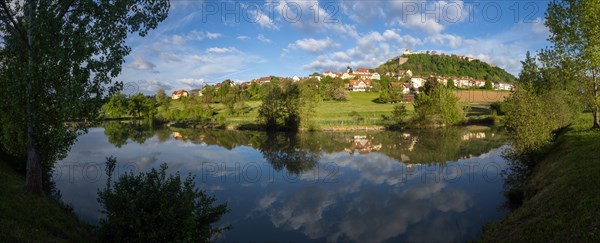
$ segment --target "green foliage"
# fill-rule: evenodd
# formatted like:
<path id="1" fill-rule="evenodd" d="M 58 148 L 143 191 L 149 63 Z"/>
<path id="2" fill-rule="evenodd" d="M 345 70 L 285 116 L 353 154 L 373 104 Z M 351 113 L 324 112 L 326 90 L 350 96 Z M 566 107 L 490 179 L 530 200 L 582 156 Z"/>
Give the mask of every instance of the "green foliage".
<path id="1" fill-rule="evenodd" d="M 463 121 L 465 116 L 464 110 L 458 101 L 458 98 L 449 90 L 442 85 L 437 85 L 431 90 L 429 94 L 423 92 L 416 95 L 414 104 L 415 108 L 415 121 L 423 125 L 452 125 L 457 124 Z"/>
<path id="2" fill-rule="evenodd" d="M 154 131 L 152 125 L 148 123 L 140 123 L 142 124 L 119 122 L 108 122 L 103 125 L 105 129 L 104 133 L 108 139 L 109 143 L 113 144 L 116 147 L 120 148 L 124 145 L 127 144 L 129 139 L 139 144 L 143 144 L 146 140 L 150 138 L 154 135 Z"/>
<path id="3" fill-rule="evenodd" d="M 399 104 L 394 106 L 394 110 L 392 112 L 392 117 L 397 124 L 401 124 L 405 122 L 405 121 L 408 116 L 408 111 L 405 104 Z"/>
<path id="4" fill-rule="evenodd" d="M 396 59 L 385 63 L 379 66 L 377 70 L 383 70 L 391 72 L 397 72 L 400 70 L 411 70 L 415 76 L 420 76 L 439 75 L 447 77 L 461 77 L 466 76 L 479 79 L 489 80 L 493 82 L 515 82 L 515 77 L 501 68 L 491 66 L 487 63 L 476 60 L 470 61 L 456 57 L 458 56 L 418 54 L 413 54 L 408 56 L 408 61 L 400 66 Z"/>
<path id="5" fill-rule="evenodd" d="M 124 0 L 122 1 L 78 1 L 72 4 L 60 1 L 3 1 L 4 7 L 0 9 L 0 28 L 2 35 L 2 44 L 0 48 L 0 107 L 0 124 L 2 124 L 2 144 L 12 153 L 23 155 L 27 154 L 28 171 L 26 187 L 29 192 L 40 193 L 42 173 L 39 168 L 44 164 L 51 164 L 56 160 L 64 157 L 78 135 L 86 130 L 90 123 L 72 123 L 72 126 L 65 126 L 66 121 L 93 121 L 98 117 L 105 95 L 116 91 L 121 88 L 122 84 L 110 87 L 113 78 L 118 76 L 121 71 L 124 57 L 132 50 L 124 42 L 131 32 L 144 36 L 166 18 L 169 10 L 169 0 L 145 1 Z"/>
<path id="6" fill-rule="evenodd" d="M 514 140 L 513 147 L 517 154 L 529 154 L 534 153 L 549 143 L 552 136 L 552 131 L 556 130 L 567 125 L 571 122 L 578 111 L 577 109 L 573 109 L 573 105 L 569 101 L 569 93 L 562 91 L 548 91 L 540 94 L 536 94 L 530 85 L 519 85 L 510 97 L 506 100 L 506 125 L 509 129 Z"/>
<path id="7" fill-rule="evenodd" d="M 483 89 L 490 90 L 494 89 L 493 88 L 493 84 L 492 81 L 488 80 L 486 80 L 484 85 Z M 451 83 L 453 83 L 452 81 Z"/>
<path id="8" fill-rule="evenodd" d="M 210 225 L 219 221 L 223 214 L 228 213 L 227 204 L 213 205 L 216 199 L 206 195 L 204 191 L 196 189 L 193 176 L 189 175 L 183 180 L 178 173 L 167 176 L 167 165 L 163 164 L 158 171 L 153 168 L 150 172 L 137 175 L 130 172 L 120 176 L 116 182 L 112 183 L 112 178 L 116 165 L 116 159 L 112 157 L 108 158 L 106 169 L 108 176 L 106 188 L 98 192 L 98 199 L 107 217 L 100 222 L 101 227 L 100 232 L 102 238 L 106 241 L 133 242 L 209 242 L 214 235 L 221 232 L 227 228 L 215 228 Z"/>
<path id="9" fill-rule="evenodd" d="M 326 101 L 330 100 L 343 101 L 348 99 L 349 94 L 345 87 L 346 82 L 340 78 L 332 78 L 328 76 L 322 78 L 318 85 L 319 85 L 319 93 L 322 99 Z"/>
<path id="10" fill-rule="evenodd" d="M 437 89 L 442 85 L 436 77 L 429 77 L 423 86 L 423 92 L 428 95 L 432 93 L 433 91 L 433 90 Z"/>
<path id="11" fill-rule="evenodd" d="M 159 89 L 156 94 L 155 98 L 157 103 L 161 104 L 162 103 L 166 100 L 167 100 L 167 97 L 164 89 Z"/>
<path id="12" fill-rule="evenodd" d="M 283 80 L 282 85 L 275 83 L 268 83 L 269 91 L 263 100 L 258 112 L 258 118 L 265 126 L 268 130 L 277 129 L 284 129 L 295 130 L 300 127 L 302 110 L 305 100 L 301 98 L 301 91 L 298 84 Z"/>
<path id="13" fill-rule="evenodd" d="M 571 75 L 564 77 L 571 78 L 580 84 L 577 95 L 583 98 L 584 103 L 593 112 L 593 128 L 600 128 L 599 112 L 600 108 L 600 98 L 599 93 L 600 85 L 598 79 L 600 75 L 600 36 L 600 3 L 596 1 L 566 0 L 559 1 L 550 1 L 547 10 L 545 25 L 549 28 L 551 34 L 549 39 L 554 45 L 554 58 L 561 61 L 560 66 Z"/>
<path id="14" fill-rule="evenodd" d="M 457 88 L 454 82 L 452 81 L 454 80 L 448 80 L 446 87 L 451 90 L 457 89 Z"/>
<path id="15" fill-rule="evenodd" d="M 112 118 L 120 118 L 125 116 L 129 113 L 128 104 L 127 98 L 122 94 L 119 91 L 111 96 L 108 102 L 104 105 L 103 104 L 102 110 L 104 111 L 105 117 Z"/>
<path id="16" fill-rule="evenodd" d="M 502 116 L 506 114 L 506 108 L 507 110 L 506 103 L 507 102 L 494 102 L 490 104 L 490 109 L 495 112 L 495 114 Z"/>

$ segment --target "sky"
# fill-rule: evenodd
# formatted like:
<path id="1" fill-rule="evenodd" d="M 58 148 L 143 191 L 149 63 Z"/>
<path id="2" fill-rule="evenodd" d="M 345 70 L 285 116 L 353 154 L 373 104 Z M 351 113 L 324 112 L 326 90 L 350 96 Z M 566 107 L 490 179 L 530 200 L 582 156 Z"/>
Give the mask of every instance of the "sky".
<path id="1" fill-rule="evenodd" d="M 193 89 L 228 79 L 239 82 L 270 75 L 287 77 L 308 75 L 314 72 L 343 71 L 349 66 L 353 68 L 374 68 L 388 60 L 402 54 L 404 48 L 413 51 L 435 50 L 442 53 L 470 56 L 500 67 L 517 76 L 527 50 L 534 53 L 550 45 L 547 41 L 549 33 L 543 22 L 548 1 L 451 1 L 395 0 L 314 1 L 310 0 L 228 1 L 205 0 L 188 1 L 172 0 L 169 16 L 145 37 L 133 34 L 125 41 L 132 49 L 117 80 L 125 82 L 125 92 L 129 89 L 151 95 L 162 88 L 169 93 L 178 89 Z"/>

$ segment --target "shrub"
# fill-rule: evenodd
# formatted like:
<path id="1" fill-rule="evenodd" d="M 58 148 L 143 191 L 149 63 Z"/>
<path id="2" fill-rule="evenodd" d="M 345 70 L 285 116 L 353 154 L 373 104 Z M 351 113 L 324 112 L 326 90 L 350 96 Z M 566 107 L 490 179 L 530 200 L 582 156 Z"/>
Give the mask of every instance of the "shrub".
<path id="1" fill-rule="evenodd" d="M 490 108 L 491 110 L 496 112 L 497 115 L 505 115 L 506 113 L 506 108 L 507 110 L 506 103 L 504 102 L 494 102 L 490 104 Z"/>
<path id="2" fill-rule="evenodd" d="M 100 222 L 101 226 L 100 233 L 104 240 L 110 242 L 208 242 L 215 235 L 228 228 L 214 228 L 210 225 L 219 220 L 224 213 L 228 212 L 227 205 L 223 204 L 214 206 L 215 198 L 207 195 L 202 191 L 195 188 L 194 177 L 190 175 L 182 181 L 179 173 L 166 177 L 167 164 L 163 164 L 158 171 L 153 168 L 150 172 L 137 175 L 130 172 L 123 175 L 112 185 L 111 181 L 117 160 L 112 157 L 108 158 L 106 170 L 108 175 L 107 186 L 104 190 L 98 192 L 98 199 L 107 217 Z"/>
<path id="3" fill-rule="evenodd" d="M 405 104 L 397 104 L 399 105 L 395 105 L 393 110 L 392 112 L 392 116 L 394 120 L 395 121 L 399 124 L 403 123 L 408 115 L 408 112 L 406 107 Z"/>
<path id="4" fill-rule="evenodd" d="M 415 97 L 414 107 L 415 105 L 415 121 L 424 125 L 452 125 L 460 123 L 464 120 L 465 113 L 462 107 L 458 102 L 458 98 L 450 91 L 442 85 L 435 85 L 429 92 L 429 94 L 422 92 Z"/>

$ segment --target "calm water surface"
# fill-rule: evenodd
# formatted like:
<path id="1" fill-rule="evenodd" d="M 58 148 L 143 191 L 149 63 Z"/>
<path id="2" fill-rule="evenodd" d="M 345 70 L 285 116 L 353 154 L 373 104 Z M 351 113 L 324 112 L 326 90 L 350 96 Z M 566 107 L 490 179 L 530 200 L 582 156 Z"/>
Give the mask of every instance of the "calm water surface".
<path id="1" fill-rule="evenodd" d="M 329 132 L 301 133 L 296 134 L 235 131 L 209 131 L 186 129 L 152 129 L 120 123 L 110 123 L 101 128 L 95 128 L 79 138 L 66 159 L 57 163 L 54 178 L 64 201 L 72 205 L 83 220 L 96 224 L 102 216 L 95 194 L 106 185 L 105 158 L 111 155 L 118 158 L 117 174 L 128 171 L 143 172 L 167 162 L 170 172 L 178 171 L 183 175 L 196 174 L 196 185 L 216 196 L 219 202 L 227 202 L 231 210 L 219 223 L 225 225 L 230 224 L 234 227 L 220 236 L 217 241 L 336 241 L 380 242 L 387 241 L 463 241 L 475 239 L 484 224 L 497 220 L 507 212 L 500 207 L 505 200 L 502 194 L 503 181 L 499 173 L 508 166 L 500 155 L 506 147 L 507 138 L 504 132 L 497 129 L 470 131 L 462 129 L 333 133 Z"/>

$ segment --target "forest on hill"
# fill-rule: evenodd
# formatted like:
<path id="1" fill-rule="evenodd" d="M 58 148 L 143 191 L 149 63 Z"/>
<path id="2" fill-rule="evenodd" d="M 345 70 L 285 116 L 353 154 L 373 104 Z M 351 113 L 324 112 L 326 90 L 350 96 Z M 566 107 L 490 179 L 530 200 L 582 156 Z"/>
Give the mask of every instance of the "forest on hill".
<path id="1" fill-rule="evenodd" d="M 478 60 L 474 60 L 470 61 L 459 57 L 455 55 L 439 55 L 417 54 L 402 56 L 409 59 L 404 63 L 399 65 L 398 58 L 392 59 L 378 67 L 377 71 L 383 74 L 390 72 L 396 73 L 400 70 L 411 70 L 414 76 L 420 76 L 438 75 L 446 77 L 468 77 L 483 80 L 489 80 L 495 82 L 507 82 L 512 83 L 517 79 L 511 74 L 500 68 Z"/>

